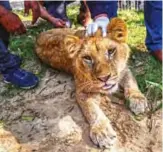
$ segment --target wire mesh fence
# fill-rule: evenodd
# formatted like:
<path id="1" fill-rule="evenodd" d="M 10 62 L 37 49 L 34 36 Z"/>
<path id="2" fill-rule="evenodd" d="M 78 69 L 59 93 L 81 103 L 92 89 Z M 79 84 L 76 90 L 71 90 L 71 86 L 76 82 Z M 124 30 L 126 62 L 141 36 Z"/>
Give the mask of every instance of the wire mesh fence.
<path id="1" fill-rule="evenodd" d="M 144 1 L 142 0 L 133 0 L 135 1 L 131 0 L 119 0 L 118 3 L 118 8 L 121 10 L 125 10 L 129 9 L 127 10 L 134 9 L 138 11 L 145 9 L 144 8 Z"/>

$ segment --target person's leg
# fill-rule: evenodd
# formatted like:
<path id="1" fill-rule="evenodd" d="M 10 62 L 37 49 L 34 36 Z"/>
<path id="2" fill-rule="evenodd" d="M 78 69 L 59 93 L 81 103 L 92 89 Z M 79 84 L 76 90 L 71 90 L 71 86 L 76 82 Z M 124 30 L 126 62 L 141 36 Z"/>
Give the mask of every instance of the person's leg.
<path id="1" fill-rule="evenodd" d="M 0 74 L 2 74 L 5 82 L 7 83 L 11 83 L 19 87 L 27 89 L 30 88 L 35 87 L 38 82 L 38 80 L 36 76 L 31 73 L 24 70 L 20 69 L 21 59 L 17 56 L 13 54 L 11 54 L 8 50 L 9 38 L 9 34 L 0 24 Z"/>
<path id="2" fill-rule="evenodd" d="M 3 42 L 5 43 L 6 47 L 8 47 L 10 34 L 0 25 L 0 38 L 2 39 L 3 37 Z"/>
<path id="3" fill-rule="evenodd" d="M 79 15 L 78 13 L 77 19 L 78 23 L 84 26 L 85 27 L 92 22 L 91 17 L 90 11 L 86 1 L 81 1 L 80 4 Z"/>
<path id="4" fill-rule="evenodd" d="M 144 13 L 146 29 L 147 34 L 145 43 L 150 53 L 156 57 L 159 61 L 162 61 L 162 1 L 145 1 L 144 4 Z"/>
<path id="5" fill-rule="evenodd" d="M 87 1 L 87 3 L 91 13 L 91 17 L 94 19 L 95 16 L 99 15 L 99 13 L 100 11 L 103 15 L 104 13 L 108 15 L 109 19 L 110 19 L 117 16 L 117 13 L 118 5 L 117 1 Z"/>
<path id="6" fill-rule="evenodd" d="M 9 53 L 8 49 L 6 48 L 8 48 L 9 40 L 9 34 L 0 24 L 0 72 L 2 73 L 6 72 L 10 69 L 14 69 L 20 66 L 20 63 L 21 61 L 19 57 L 15 55 Z"/>

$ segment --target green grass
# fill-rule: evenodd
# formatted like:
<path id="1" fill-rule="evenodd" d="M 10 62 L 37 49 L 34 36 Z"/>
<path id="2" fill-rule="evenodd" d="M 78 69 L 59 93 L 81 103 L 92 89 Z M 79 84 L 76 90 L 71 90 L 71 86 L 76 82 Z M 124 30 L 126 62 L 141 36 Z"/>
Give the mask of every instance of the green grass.
<path id="1" fill-rule="evenodd" d="M 154 101 L 161 100 L 162 98 L 162 68 L 161 64 L 154 59 L 149 55 L 144 43 L 146 34 L 146 32 L 144 24 L 144 19 L 143 12 L 136 12 L 133 10 L 129 10 L 131 11 L 125 10 L 127 11 L 122 11 L 118 12 L 119 16 L 120 17 L 126 21 L 129 30 L 129 34 L 128 43 L 131 48 L 131 57 L 129 63 L 131 69 L 133 73 L 136 78 L 141 91 L 147 95 L 149 100 L 153 102 Z M 52 27 L 49 23 L 45 22 L 36 27 L 30 28 L 27 29 L 27 33 L 23 35 L 19 36 L 12 36 L 10 42 L 10 51 L 18 55 L 23 59 L 23 63 L 22 66 L 30 71 L 34 72 L 36 74 L 40 77 L 44 75 L 44 71 L 45 71 L 47 67 L 43 65 L 40 65 L 38 60 L 34 53 L 33 52 L 35 41 L 36 36 L 41 32 L 52 28 Z M 67 9 L 69 18 L 73 23 L 73 28 L 79 27 L 80 26 L 77 22 L 76 17 L 79 11 L 79 7 L 74 7 L 74 6 Z M 8 96 L 10 92 L 14 92 L 21 91 L 21 89 L 16 88 L 12 86 L 6 86 L 6 92 Z M 22 17 L 22 13 L 18 12 L 22 19 L 24 20 L 26 19 Z M 31 19 L 32 18 L 28 18 L 27 20 Z"/>

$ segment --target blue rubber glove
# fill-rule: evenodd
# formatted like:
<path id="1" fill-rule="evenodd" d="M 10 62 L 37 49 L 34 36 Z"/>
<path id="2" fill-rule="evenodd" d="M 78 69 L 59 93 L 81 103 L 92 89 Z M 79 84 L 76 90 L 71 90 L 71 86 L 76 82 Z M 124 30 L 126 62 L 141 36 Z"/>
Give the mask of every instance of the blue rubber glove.
<path id="1" fill-rule="evenodd" d="M 99 28 L 103 29 L 102 30 L 102 33 L 103 37 L 106 37 L 107 33 L 107 26 L 109 22 L 109 18 L 105 16 L 101 16 L 97 18 L 96 18 L 94 22 L 88 25 L 86 29 L 86 36 L 93 36 L 96 32 L 98 29 Z"/>

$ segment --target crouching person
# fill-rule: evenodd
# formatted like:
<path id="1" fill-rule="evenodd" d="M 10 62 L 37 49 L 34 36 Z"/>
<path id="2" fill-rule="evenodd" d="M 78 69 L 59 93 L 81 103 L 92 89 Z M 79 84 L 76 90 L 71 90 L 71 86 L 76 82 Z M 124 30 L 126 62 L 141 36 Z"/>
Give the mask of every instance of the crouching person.
<path id="1" fill-rule="evenodd" d="M 21 60 L 18 56 L 12 54 L 8 51 L 8 47 L 9 43 L 10 33 L 14 33 L 21 34 L 26 32 L 26 30 L 23 24 L 19 18 L 16 14 L 12 13 L 10 5 L 8 1 L 0 1 L 0 73 L 1 75 L 2 73 L 4 82 L 13 84 L 14 85 L 24 89 L 27 89 L 35 87 L 38 83 L 38 79 L 35 75 L 20 68 Z"/>

